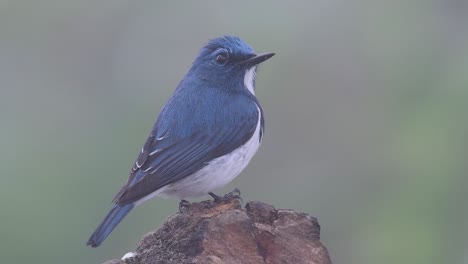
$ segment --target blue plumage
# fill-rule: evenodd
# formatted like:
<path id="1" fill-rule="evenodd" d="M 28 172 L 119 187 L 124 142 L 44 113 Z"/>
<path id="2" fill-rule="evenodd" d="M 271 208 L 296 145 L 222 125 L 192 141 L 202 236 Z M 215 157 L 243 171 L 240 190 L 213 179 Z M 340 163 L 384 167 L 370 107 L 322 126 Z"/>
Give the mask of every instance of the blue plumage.
<path id="1" fill-rule="evenodd" d="M 181 199 L 199 196 L 209 193 L 229 182 L 243 170 L 257 150 L 263 134 L 263 112 L 253 90 L 256 65 L 271 57 L 273 53 L 256 55 L 251 47 L 237 37 L 228 36 L 211 40 L 200 52 L 186 76 L 181 81 L 174 93 L 161 112 L 132 169 L 127 182 L 114 198 L 114 207 L 89 239 L 88 244 L 94 247 L 99 246 L 125 215 L 134 207 L 155 196 L 171 197 Z"/>
<path id="2" fill-rule="evenodd" d="M 105 239 L 112 231 L 119 222 L 133 209 L 134 205 L 130 203 L 130 204 L 121 205 L 117 203 L 112 206 L 112 208 L 100 225 L 97 227 L 95 232 L 93 233 L 88 242 L 88 245 L 92 245 L 94 247 L 100 245 Z"/>

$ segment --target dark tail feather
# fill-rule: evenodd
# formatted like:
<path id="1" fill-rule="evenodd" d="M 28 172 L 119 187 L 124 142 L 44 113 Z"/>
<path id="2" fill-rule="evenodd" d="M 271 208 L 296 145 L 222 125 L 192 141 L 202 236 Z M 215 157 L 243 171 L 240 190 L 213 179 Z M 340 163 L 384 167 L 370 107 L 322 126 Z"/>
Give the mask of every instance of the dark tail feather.
<path id="1" fill-rule="evenodd" d="M 113 208 L 112 208 L 108 214 L 102 222 L 96 229 L 88 240 L 87 245 L 93 247 L 98 247 L 107 237 L 123 218 L 133 209 L 134 205 L 132 204 L 122 205 L 114 204 Z"/>

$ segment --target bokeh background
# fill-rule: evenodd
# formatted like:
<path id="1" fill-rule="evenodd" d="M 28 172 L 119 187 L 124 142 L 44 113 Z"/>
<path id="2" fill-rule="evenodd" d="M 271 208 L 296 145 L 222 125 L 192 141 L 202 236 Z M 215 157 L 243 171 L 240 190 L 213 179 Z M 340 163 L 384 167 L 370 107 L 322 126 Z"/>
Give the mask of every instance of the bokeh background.
<path id="1" fill-rule="evenodd" d="M 134 210 L 98 249 L 87 248 L 84 243 L 110 207 L 110 201 L 122 184 L 159 111 L 191 64 L 199 49 L 209 39 L 226 34 L 238 35 L 260 52 L 272 51 L 278 54 L 260 67 L 257 82 L 257 94 L 265 110 L 266 132 L 262 147 L 246 171 L 220 193 L 239 187 L 245 201 L 260 200 L 274 204 L 277 208 L 293 208 L 317 216 L 322 227 L 322 240 L 328 248 L 334 263 L 426 263 L 468 263 L 468 175 L 467 154 L 468 116 L 468 0 L 371 1 L 327 0 L 303 1 L 193 1 L 178 2 L 110 0 L 52 1 L 1 0 L 0 5 L 0 252 L 2 263 L 97 263 L 121 256 L 135 248 L 142 235 L 161 225 L 166 218 L 178 210 L 178 201 L 156 199 Z"/>

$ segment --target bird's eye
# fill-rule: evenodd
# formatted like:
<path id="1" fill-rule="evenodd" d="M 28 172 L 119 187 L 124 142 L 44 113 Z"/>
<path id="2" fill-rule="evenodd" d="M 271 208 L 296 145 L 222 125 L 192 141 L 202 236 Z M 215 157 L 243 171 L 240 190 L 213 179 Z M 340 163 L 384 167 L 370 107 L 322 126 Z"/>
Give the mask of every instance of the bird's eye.
<path id="1" fill-rule="evenodd" d="M 225 53 L 221 53 L 217 55 L 216 58 L 216 62 L 221 65 L 223 65 L 227 62 L 228 58 L 228 55 Z"/>

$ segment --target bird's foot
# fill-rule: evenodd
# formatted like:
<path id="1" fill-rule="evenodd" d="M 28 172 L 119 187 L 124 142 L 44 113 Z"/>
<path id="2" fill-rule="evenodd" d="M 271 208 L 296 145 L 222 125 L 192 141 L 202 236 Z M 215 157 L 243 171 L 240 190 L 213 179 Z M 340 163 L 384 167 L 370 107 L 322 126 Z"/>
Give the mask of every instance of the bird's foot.
<path id="1" fill-rule="evenodd" d="M 186 212 L 186 210 L 190 207 L 191 203 L 189 201 L 185 200 L 181 200 L 179 204 L 179 212 L 182 213 Z"/>
<path id="2" fill-rule="evenodd" d="M 242 203 L 241 193 L 239 189 L 237 188 L 234 189 L 234 190 L 227 194 L 221 197 L 211 192 L 209 194 L 214 200 L 214 202 L 224 202 L 234 198 L 236 199 L 240 199 Z"/>

